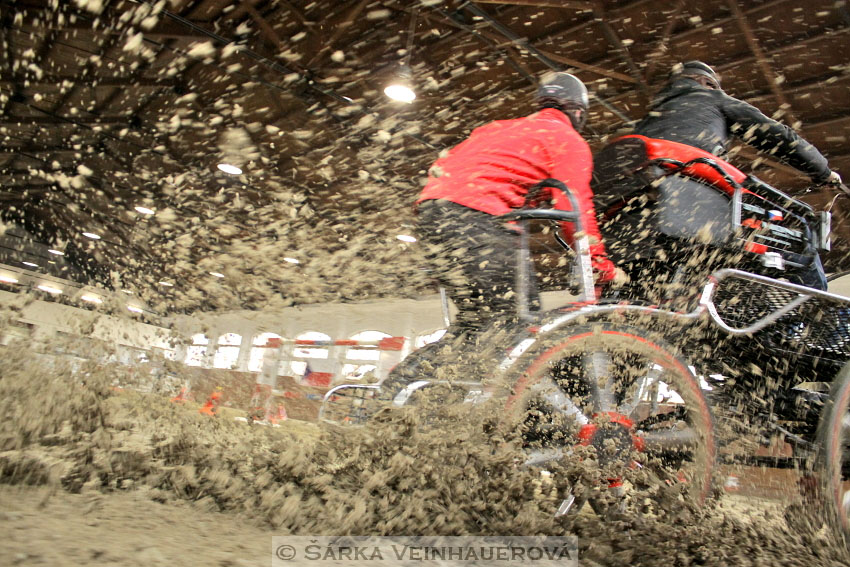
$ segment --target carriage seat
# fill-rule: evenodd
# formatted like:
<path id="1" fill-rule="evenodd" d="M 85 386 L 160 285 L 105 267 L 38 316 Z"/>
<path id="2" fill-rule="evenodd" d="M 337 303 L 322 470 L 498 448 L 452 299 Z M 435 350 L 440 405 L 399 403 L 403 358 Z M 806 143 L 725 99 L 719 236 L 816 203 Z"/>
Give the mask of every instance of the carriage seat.
<path id="1" fill-rule="evenodd" d="M 608 246 L 625 258 L 637 254 L 642 256 L 651 255 L 658 244 L 654 238 L 637 239 L 646 230 L 675 240 L 717 245 L 727 245 L 739 240 L 745 251 L 764 256 L 763 261 L 800 267 L 810 266 L 816 256 L 815 243 L 828 240 L 829 227 L 817 218 L 811 206 L 787 195 L 704 150 L 684 144 L 637 135 L 628 135 L 616 139 L 595 154 L 592 184 L 595 208 L 600 215 L 600 227 Z M 696 158 L 704 161 L 681 167 Z M 733 199 L 736 189 L 740 191 L 740 199 Z M 775 258 L 775 252 L 781 255 L 781 261 Z"/>
<path id="2" fill-rule="evenodd" d="M 708 152 L 695 147 L 680 143 L 637 135 L 627 135 L 614 140 L 594 156 L 594 169 L 592 183 L 595 202 L 599 210 L 605 210 L 615 202 L 646 187 L 650 183 L 663 174 L 663 168 L 673 169 L 678 167 L 675 162 L 684 163 L 700 158 L 711 161 L 721 168 L 734 183 L 741 185 L 747 180 L 748 176 L 732 165 Z M 730 197 L 736 188 L 716 169 L 705 163 L 694 163 L 683 169 L 681 173 L 715 187 Z"/>
<path id="3" fill-rule="evenodd" d="M 748 176 L 729 163 L 704 150 L 684 144 L 665 140 L 649 138 L 637 135 L 630 135 L 619 139 L 639 139 L 645 144 L 647 159 L 650 161 L 662 159 L 674 160 L 683 164 L 699 158 L 710 160 L 720 167 L 736 184 L 741 185 L 745 182 Z M 735 188 L 723 175 L 714 168 L 705 163 L 695 163 L 683 168 L 682 173 L 710 184 L 720 189 L 729 195 L 733 195 Z M 667 167 L 674 168 L 676 164 L 670 163 Z"/>
<path id="4" fill-rule="evenodd" d="M 735 233 L 732 197 L 737 189 L 747 193 L 741 186 L 749 177 L 730 164 L 703 150 L 689 145 L 637 135 L 628 135 L 617 139 L 597 153 L 594 159 L 592 187 L 596 209 L 605 217 L 612 218 L 631 198 L 652 191 L 655 204 L 655 229 L 668 236 L 687 239 L 699 238 L 717 244 L 727 242 Z M 682 166 L 694 160 L 701 161 Z"/>

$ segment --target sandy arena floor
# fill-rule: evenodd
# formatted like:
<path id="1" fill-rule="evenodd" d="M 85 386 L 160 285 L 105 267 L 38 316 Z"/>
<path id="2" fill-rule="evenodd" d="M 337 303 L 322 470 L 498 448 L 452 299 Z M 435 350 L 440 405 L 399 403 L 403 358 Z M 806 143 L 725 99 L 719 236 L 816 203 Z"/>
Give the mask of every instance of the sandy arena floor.
<path id="1" fill-rule="evenodd" d="M 268 566 L 270 562 L 271 531 L 237 516 L 204 509 L 187 502 L 158 503 L 137 492 L 111 494 L 107 496 L 99 493 L 75 494 L 38 487 L 2 486 L 0 490 L 0 530 L 5 534 L 0 549 L 4 565 L 119 565 L 134 566 L 199 565 L 245 567 Z"/>
<path id="2" fill-rule="evenodd" d="M 43 487 L 1 486 L 0 491 L 0 529 L 5 535 L 0 546 L 0 551 L 5 565 L 114 565 L 148 567 L 172 565 L 206 565 L 218 567 L 241 567 L 268 566 L 271 559 L 271 537 L 278 533 L 269 527 L 259 526 L 251 519 L 235 514 L 226 514 L 182 501 L 163 503 L 154 502 L 142 492 L 72 494 Z M 766 521 L 777 516 L 780 506 L 776 501 L 756 500 L 743 496 L 729 496 L 723 504 L 735 518 L 748 525 L 753 518 Z"/>
<path id="3" fill-rule="evenodd" d="M 510 443 L 510 433 L 491 428 L 494 412 L 447 414 L 447 421 L 422 426 L 417 413 L 409 410 L 381 413 L 368 427 L 344 430 L 289 421 L 279 428 L 252 426 L 224 418 L 211 418 L 160 396 L 113 391 L 110 376 L 85 367 L 74 379 L 55 368 L 40 368 L 23 352 L 6 351 L 0 381 L 0 528 L 0 565 L 270 565 L 272 535 L 577 535 L 582 565 L 638 566 L 713 565 L 764 565 L 835 566 L 848 564 L 848 554 L 824 531 L 805 529 L 805 520 L 790 528 L 783 519 L 783 504 L 740 493 L 697 507 L 679 499 L 675 488 L 647 494 L 642 511 L 603 521 L 594 513 L 583 513 L 569 523 L 555 517 L 553 512 L 571 487 L 558 480 L 569 477 L 598 486 L 604 473 L 594 464 L 568 463 L 552 467 L 554 481 L 542 484 L 539 471 L 518 467 L 520 456 Z"/>

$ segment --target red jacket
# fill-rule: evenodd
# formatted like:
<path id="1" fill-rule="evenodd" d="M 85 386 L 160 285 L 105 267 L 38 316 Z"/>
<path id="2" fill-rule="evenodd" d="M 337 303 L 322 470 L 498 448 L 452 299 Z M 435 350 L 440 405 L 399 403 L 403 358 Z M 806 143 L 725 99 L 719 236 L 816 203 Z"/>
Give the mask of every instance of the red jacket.
<path id="1" fill-rule="evenodd" d="M 523 206 L 528 188 L 546 178 L 558 179 L 568 186 L 578 201 L 585 230 L 590 238 L 594 269 L 600 273 L 602 282 L 613 278 L 614 266 L 607 258 L 596 221 L 590 186 L 592 167 L 592 154 L 586 141 L 576 132 L 567 116 L 556 109 L 544 109 L 529 116 L 516 119 L 496 121 L 475 129 L 468 138 L 435 162 L 429 171 L 429 179 L 416 203 L 433 199 L 446 200 L 493 215 L 500 215 Z M 560 210 L 571 210 L 569 201 L 561 191 L 550 189 L 553 207 Z M 573 230 L 571 223 L 564 223 L 563 228 L 568 240 L 572 242 Z"/>

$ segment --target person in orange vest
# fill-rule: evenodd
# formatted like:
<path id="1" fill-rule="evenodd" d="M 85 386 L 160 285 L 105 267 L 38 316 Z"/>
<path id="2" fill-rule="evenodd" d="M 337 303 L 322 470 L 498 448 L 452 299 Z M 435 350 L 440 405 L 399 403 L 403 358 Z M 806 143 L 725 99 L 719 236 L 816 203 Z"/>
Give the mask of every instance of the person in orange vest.
<path id="1" fill-rule="evenodd" d="M 212 416 L 216 416 L 222 393 L 222 387 L 217 387 L 212 393 L 204 405 L 200 408 L 199 413 L 206 414 Z"/>

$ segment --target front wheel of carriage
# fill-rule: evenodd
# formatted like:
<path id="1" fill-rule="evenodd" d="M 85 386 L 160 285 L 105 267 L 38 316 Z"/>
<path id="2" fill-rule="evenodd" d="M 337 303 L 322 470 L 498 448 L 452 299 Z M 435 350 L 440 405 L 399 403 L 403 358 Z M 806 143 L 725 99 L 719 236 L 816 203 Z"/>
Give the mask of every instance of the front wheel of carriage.
<path id="1" fill-rule="evenodd" d="M 822 414 L 817 433 L 818 451 L 816 456 L 814 473 L 819 480 L 819 489 L 817 493 L 821 502 L 826 522 L 845 543 L 850 547 L 850 362 L 839 371 L 834 380 L 830 395 Z"/>
<path id="2" fill-rule="evenodd" d="M 713 417 L 697 377 L 671 346 L 644 330 L 607 321 L 578 326 L 572 326 L 530 337 L 506 354 L 498 380 L 507 385 L 502 393 L 503 423 L 518 433 L 526 465 L 545 469 L 572 468 L 574 474 L 584 477 L 583 488 L 562 502 L 557 514 L 576 514 L 586 501 L 599 513 L 645 510 L 648 501 L 672 509 L 682 509 L 685 502 L 700 505 L 711 495 L 716 449 Z M 586 486 L 588 470 L 595 471 L 591 486 Z"/>

